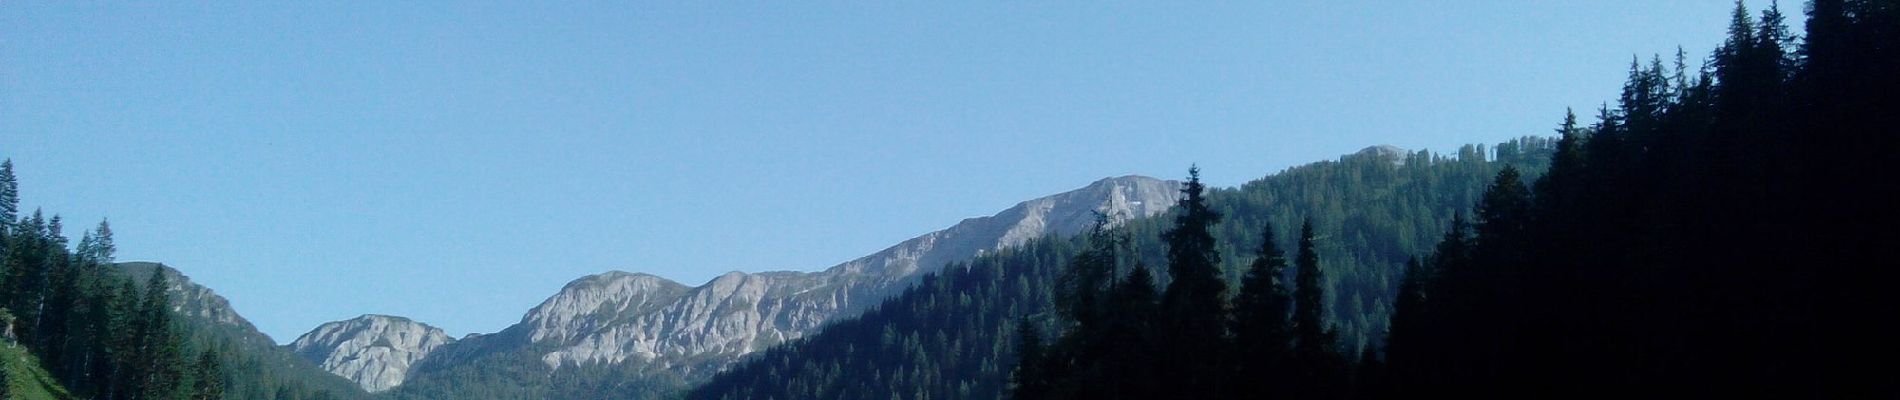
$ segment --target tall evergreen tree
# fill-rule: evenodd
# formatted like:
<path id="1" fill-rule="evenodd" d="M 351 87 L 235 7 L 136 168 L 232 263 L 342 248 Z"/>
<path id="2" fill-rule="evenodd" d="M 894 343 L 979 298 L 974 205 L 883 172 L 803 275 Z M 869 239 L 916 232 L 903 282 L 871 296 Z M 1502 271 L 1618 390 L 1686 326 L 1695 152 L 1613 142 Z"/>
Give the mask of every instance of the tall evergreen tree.
<path id="1" fill-rule="evenodd" d="M 114 256 L 116 252 L 116 246 L 113 239 L 113 234 L 108 220 L 102 219 L 96 228 L 87 235 L 92 239 L 91 247 L 89 245 L 81 255 L 85 258 L 102 265 L 108 265 L 114 262 Z"/>
<path id="2" fill-rule="evenodd" d="M 19 205 L 19 198 L 18 181 L 15 175 L 13 165 L 9 158 L 4 161 L 0 161 L 0 234 L 8 233 L 18 217 Z"/>
<path id="3" fill-rule="evenodd" d="M 167 292 L 169 285 L 162 268 L 155 268 L 144 290 L 137 323 L 136 339 L 139 343 L 135 358 L 137 362 L 134 373 L 129 378 L 137 380 L 136 392 L 140 399 L 170 399 L 178 393 L 178 383 L 182 381 L 183 374 L 180 369 L 184 364 L 179 342 L 180 338 L 174 329 Z"/>
<path id="4" fill-rule="evenodd" d="M 1481 252 L 1501 256 L 1506 253 L 1522 252 L 1524 246 L 1517 240 L 1522 238 L 1531 221 L 1530 215 L 1532 207 L 1531 194 L 1523 183 L 1520 175 L 1515 168 L 1507 166 L 1499 172 L 1477 207 L 1477 221 L 1476 232 L 1480 240 L 1478 244 Z M 1496 261 L 1501 264 L 1514 264 L 1520 261 L 1514 257 Z"/>
<path id="5" fill-rule="evenodd" d="M 1294 336 L 1294 356 L 1298 363 L 1297 376 L 1293 384 L 1295 396 L 1306 398 L 1330 397 L 1338 394 L 1337 380 L 1343 363 L 1338 357 L 1335 333 L 1327 326 L 1324 318 L 1325 308 L 1324 278 L 1320 268 L 1312 222 L 1308 220 L 1302 223 L 1301 234 L 1295 258 L 1295 281 L 1291 326 Z"/>
<path id="6" fill-rule="evenodd" d="M 1319 263 L 1311 220 L 1302 223 L 1301 234 L 1296 255 L 1296 271 L 1292 323 L 1297 347 L 1301 353 L 1314 353 L 1332 350 L 1323 318 L 1324 312 L 1324 297 L 1323 278 Z"/>
<path id="7" fill-rule="evenodd" d="M 1271 224 L 1265 224 L 1255 260 L 1251 263 L 1243 279 L 1240 292 L 1234 300 L 1232 328 L 1235 351 L 1235 389 L 1240 396 L 1252 398 L 1268 396 L 1275 387 L 1283 386 L 1284 366 L 1288 360 L 1289 346 L 1292 342 L 1287 316 L 1291 300 L 1284 281 L 1287 264 L 1284 254 L 1277 245 Z"/>
<path id="8" fill-rule="evenodd" d="M 37 334 L 42 308 L 47 292 L 47 284 L 52 254 L 55 249 L 50 239 L 43 214 L 37 209 L 30 218 L 25 218 L 15 227 L 18 231 L 8 245 L 12 247 L 6 260 L 6 279 L 4 283 L 4 292 L 0 292 L 6 302 L 6 307 L 11 310 L 18 321 L 15 332 L 22 343 L 39 343 Z"/>
<path id="9" fill-rule="evenodd" d="M 1210 229 L 1221 220 L 1221 215 L 1208 206 L 1197 166 L 1190 170 L 1177 207 L 1174 227 L 1161 235 L 1167 246 L 1167 259 L 1172 280 L 1163 293 L 1161 303 L 1163 328 L 1173 348 L 1164 355 L 1162 370 L 1173 375 L 1171 380 L 1185 397 L 1204 398 L 1220 394 L 1224 355 L 1218 345 L 1223 342 L 1226 319 L 1224 292 L 1227 286 L 1220 278 L 1218 253 Z"/>

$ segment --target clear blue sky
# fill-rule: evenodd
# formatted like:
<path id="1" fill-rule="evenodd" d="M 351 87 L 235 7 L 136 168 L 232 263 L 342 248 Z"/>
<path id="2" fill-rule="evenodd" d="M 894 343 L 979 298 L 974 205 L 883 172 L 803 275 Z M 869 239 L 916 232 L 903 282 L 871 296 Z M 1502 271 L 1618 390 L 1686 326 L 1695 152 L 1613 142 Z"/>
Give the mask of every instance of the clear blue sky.
<path id="1" fill-rule="evenodd" d="M 71 236 L 106 216 L 114 223 L 120 259 L 165 261 L 221 293 L 262 329 L 284 343 L 322 322 L 371 313 L 406 315 L 459 334 L 498 331 L 573 278 L 614 269 L 649 272 L 693 285 L 730 270 L 820 269 L 1028 198 L 1069 190 L 1103 177 L 1130 174 L 1180 179 L 1189 163 L 1200 163 L 1210 183 L 1227 187 L 1292 166 L 1382 144 L 1441 151 L 1551 131 L 1566 106 L 1586 111 L 1616 95 L 1630 57 L 1687 48 L 1698 62 L 1722 37 L 1730 2 L 1708 1 L 1263 2 L 1215 5 L 867 3 L 460 5 L 432 2 L 137 4 L 9 2 L 0 5 L 0 155 L 16 162 L 26 208 L 42 207 L 68 217 Z"/>

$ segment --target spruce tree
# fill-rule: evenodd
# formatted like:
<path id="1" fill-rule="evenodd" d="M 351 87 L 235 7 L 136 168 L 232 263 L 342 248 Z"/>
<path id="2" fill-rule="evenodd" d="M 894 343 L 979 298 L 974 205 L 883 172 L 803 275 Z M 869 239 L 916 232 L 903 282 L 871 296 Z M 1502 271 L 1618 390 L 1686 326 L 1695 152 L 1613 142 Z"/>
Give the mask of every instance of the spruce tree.
<path id="1" fill-rule="evenodd" d="M 1233 380 L 1239 395 L 1245 397 L 1259 397 L 1268 395 L 1282 380 L 1280 366 L 1284 365 L 1291 341 L 1287 317 L 1290 300 L 1288 291 L 1283 281 L 1287 264 L 1284 254 L 1277 245 L 1271 224 L 1264 224 L 1260 246 L 1242 281 L 1242 287 L 1234 302 L 1232 329 L 1235 352 L 1236 376 Z"/>
<path id="2" fill-rule="evenodd" d="M 1320 268 L 1313 229 L 1310 219 L 1302 224 L 1301 234 L 1296 255 L 1296 271 L 1294 296 L 1294 305 L 1291 322 L 1295 337 L 1296 352 L 1308 357 L 1334 351 L 1331 334 L 1324 321 L 1324 278 Z"/>
<path id="3" fill-rule="evenodd" d="M 114 262 L 114 256 L 116 252 L 116 246 L 113 239 L 113 234 L 108 220 L 102 219 L 98 225 L 89 236 L 93 238 L 93 242 L 91 248 L 84 255 L 91 260 L 102 265 L 109 265 Z"/>
<path id="4" fill-rule="evenodd" d="M 1523 251 L 1521 239 L 1525 237 L 1526 230 L 1531 221 L 1530 215 L 1532 207 L 1531 194 L 1522 182 L 1519 172 L 1511 166 L 1506 166 L 1498 173 L 1493 182 L 1483 196 L 1477 208 L 1478 219 L 1476 228 L 1481 251 L 1502 257 L 1507 253 L 1514 253 Z M 1511 262 L 1518 261 L 1514 256 L 1499 262 Z"/>
<path id="5" fill-rule="evenodd" d="M 14 172 L 13 164 L 9 158 L 0 163 L 0 234 L 9 233 L 18 216 L 19 206 L 19 197 L 18 182 Z"/>
<path id="6" fill-rule="evenodd" d="M 1163 294 L 1161 303 L 1163 327 L 1172 349 L 1165 354 L 1162 370 L 1173 375 L 1170 381 L 1181 390 L 1182 397 L 1207 398 L 1220 394 L 1224 355 L 1219 344 L 1223 342 L 1226 317 L 1224 307 L 1226 285 L 1219 277 L 1219 256 L 1210 229 L 1221 220 L 1221 215 L 1210 208 L 1205 197 L 1205 188 L 1199 179 L 1199 169 L 1191 168 L 1175 211 L 1176 215 L 1174 226 L 1162 235 L 1167 247 L 1167 259 L 1172 280 Z"/>
<path id="7" fill-rule="evenodd" d="M 135 392 L 144 399 L 168 399 L 177 393 L 177 384 L 184 377 L 180 368 L 183 363 L 178 335 L 174 329 L 167 290 L 169 286 L 162 267 L 155 268 L 144 292 L 139 311 L 137 337 L 139 344 L 135 358 L 137 362 L 135 374 L 129 377 L 139 382 Z"/>
<path id="8" fill-rule="evenodd" d="M 1320 268 L 1314 233 L 1311 220 L 1303 222 L 1295 262 L 1296 267 L 1295 286 L 1293 295 L 1294 305 L 1291 322 L 1295 339 L 1293 353 L 1298 363 L 1297 372 L 1299 377 L 1294 382 L 1296 396 L 1308 398 L 1335 396 L 1342 362 L 1338 358 L 1335 333 L 1325 325 L 1324 292 L 1324 278 Z"/>

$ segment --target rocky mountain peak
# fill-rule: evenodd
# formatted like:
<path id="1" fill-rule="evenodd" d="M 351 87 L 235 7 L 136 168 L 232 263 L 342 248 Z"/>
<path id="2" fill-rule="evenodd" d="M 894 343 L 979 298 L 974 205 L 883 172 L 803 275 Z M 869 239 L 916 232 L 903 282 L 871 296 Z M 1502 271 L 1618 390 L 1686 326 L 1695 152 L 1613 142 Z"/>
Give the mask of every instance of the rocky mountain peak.
<path id="1" fill-rule="evenodd" d="M 654 275 L 619 271 L 612 271 L 575 279 L 556 294 L 534 308 L 523 318 L 522 323 L 532 327 L 529 338 L 535 342 L 551 341 L 565 342 L 581 332 L 605 323 L 615 322 L 613 316 L 644 313 L 660 307 L 677 298 L 687 290 L 686 286 Z"/>
<path id="2" fill-rule="evenodd" d="M 1402 165 L 1405 161 L 1409 152 L 1405 149 L 1390 145 L 1376 145 L 1365 148 L 1346 157 L 1374 157 L 1389 160 L 1396 165 Z"/>
<path id="3" fill-rule="evenodd" d="M 529 352 L 554 371 L 579 365 L 636 368 L 636 375 L 690 382 L 708 377 L 749 353 L 807 334 L 835 318 L 852 315 L 901 290 L 923 274 L 986 252 L 1012 247 L 1046 235 L 1070 236 L 1090 228 L 1098 212 L 1118 221 L 1155 215 L 1169 210 L 1180 196 L 1181 182 L 1138 176 L 1124 176 L 1099 180 L 1072 191 L 1021 202 L 994 215 L 966 219 L 945 229 L 906 240 L 884 250 L 816 272 L 729 272 L 693 288 L 652 275 L 615 271 L 579 278 L 527 313 L 520 323 L 499 333 L 452 344 L 443 359 L 430 359 L 414 377 L 433 376 L 435 371 L 465 362 L 507 362 L 517 357 L 484 358 L 479 355 Z"/>
<path id="4" fill-rule="evenodd" d="M 317 364 L 324 369 L 353 381 L 368 392 L 379 392 L 401 385 L 410 366 L 439 347 L 456 341 L 442 330 L 407 318 L 383 315 L 364 315 L 352 319 L 326 323 L 301 336 L 289 346 L 294 353 Z"/>

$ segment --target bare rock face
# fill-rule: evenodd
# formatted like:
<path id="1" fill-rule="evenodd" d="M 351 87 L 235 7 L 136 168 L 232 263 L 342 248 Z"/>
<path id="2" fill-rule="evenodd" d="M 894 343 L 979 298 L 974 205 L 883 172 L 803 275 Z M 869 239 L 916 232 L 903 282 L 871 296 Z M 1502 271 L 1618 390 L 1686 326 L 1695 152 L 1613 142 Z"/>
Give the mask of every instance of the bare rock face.
<path id="1" fill-rule="evenodd" d="M 289 346 L 293 352 L 326 370 L 355 382 L 365 390 L 374 393 L 390 389 L 402 383 L 410 366 L 441 346 L 456 341 L 440 329 L 401 317 L 378 315 L 364 315 L 353 319 L 326 323 L 301 336 Z"/>
<path id="2" fill-rule="evenodd" d="M 1023 202 L 992 216 L 967 219 L 947 229 L 917 237 L 878 252 L 819 272 L 728 273 L 697 287 L 689 287 L 655 276 L 617 271 L 580 278 L 532 310 L 510 332 L 526 330 L 526 334 L 504 336 L 524 338 L 526 343 L 482 343 L 496 351 L 524 348 L 547 349 L 539 359 L 556 371 L 567 366 L 638 362 L 649 373 L 670 374 L 687 381 L 703 379 L 752 352 L 808 334 L 832 319 L 852 315 L 911 284 L 913 279 L 948 264 L 1017 245 L 1047 235 L 1072 235 L 1090 228 L 1099 212 L 1114 221 L 1157 215 L 1172 207 L 1180 195 L 1182 183 L 1137 176 L 1103 179 L 1078 190 Z"/>
<path id="3" fill-rule="evenodd" d="M 616 271 L 578 278 L 532 309 L 517 324 L 494 334 L 474 335 L 457 342 L 408 324 L 411 342 L 414 346 L 390 346 L 388 351 L 372 350 L 378 339 L 402 324 L 386 323 L 384 328 L 355 328 L 376 323 L 354 320 L 328 324 L 298 340 L 299 355 L 306 340 L 313 342 L 308 356 L 325 368 L 363 384 L 374 392 L 401 384 L 405 376 L 428 379 L 440 372 L 474 364 L 519 363 L 520 356 L 487 356 L 525 354 L 557 372 L 581 366 L 631 368 L 641 377 L 678 382 L 701 381 L 750 353 L 809 334 L 833 319 L 854 315 L 906 287 L 923 274 L 984 253 L 1012 247 L 1046 235 L 1069 236 L 1090 228 L 1098 212 L 1116 222 L 1159 214 L 1175 205 L 1183 183 L 1137 176 L 1103 179 L 1077 190 L 1026 201 L 991 216 L 966 219 L 946 229 L 907 240 L 884 250 L 816 272 L 730 272 L 694 288 L 653 275 Z M 424 343 L 447 343 L 433 353 Z"/>
<path id="4" fill-rule="evenodd" d="M 1387 145 L 1375 145 L 1363 149 L 1355 153 L 1342 157 L 1370 157 L 1387 160 L 1397 166 L 1403 166 L 1410 152 L 1404 149 L 1395 146 Z"/>

